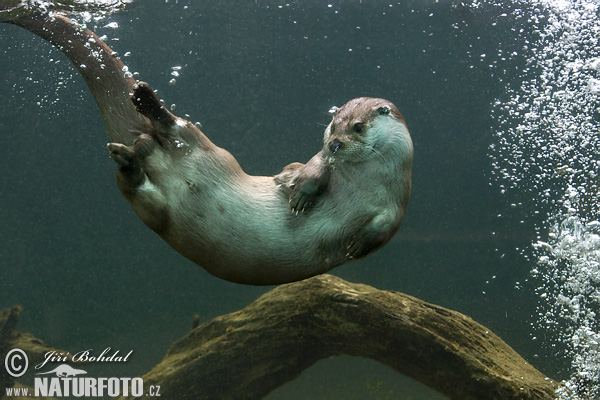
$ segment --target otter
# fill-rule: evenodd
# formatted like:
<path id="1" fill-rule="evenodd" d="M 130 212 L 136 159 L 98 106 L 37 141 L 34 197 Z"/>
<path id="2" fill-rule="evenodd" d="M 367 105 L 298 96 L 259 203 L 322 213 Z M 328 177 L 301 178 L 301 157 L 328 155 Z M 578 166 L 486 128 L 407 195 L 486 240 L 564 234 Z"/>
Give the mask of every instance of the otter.
<path id="1" fill-rule="evenodd" d="M 324 133 L 323 148 L 305 164 L 293 162 L 273 177 L 247 175 L 230 153 L 214 144 L 192 123 L 176 116 L 166 109 L 149 84 L 132 79 L 115 53 L 92 32 L 62 15 L 34 12 L 9 21 L 30 31 L 59 47 L 80 71 L 94 96 L 104 119 L 110 140 L 107 146 L 110 155 L 118 165 L 116 183 L 142 221 L 164 239 L 171 247 L 215 276 L 232 282 L 257 285 L 280 284 L 299 280 L 323 273 L 346 262 L 364 257 L 387 243 L 401 224 L 410 197 L 413 145 L 404 118 L 392 103 L 384 99 L 361 97 L 331 110 L 332 118 Z"/>

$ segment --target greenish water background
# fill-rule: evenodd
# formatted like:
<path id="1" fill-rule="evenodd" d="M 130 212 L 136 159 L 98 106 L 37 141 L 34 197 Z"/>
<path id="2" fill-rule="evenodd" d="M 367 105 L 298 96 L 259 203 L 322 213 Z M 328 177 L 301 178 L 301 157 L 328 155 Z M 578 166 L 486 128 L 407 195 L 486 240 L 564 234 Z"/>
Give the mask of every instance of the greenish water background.
<path id="1" fill-rule="evenodd" d="M 532 265 L 515 250 L 529 246 L 534 239 L 535 210 L 510 207 L 519 200 L 517 193 L 507 200 L 490 181 L 489 145 L 493 142 L 494 120 L 490 114 L 494 101 L 521 78 L 524 60 L 505 55 L 521 51 L 525 38 L 512 30 L 528 22 L 510 18 L 510 6 L 454 7 L 451 2 L 408 1 L 401 4 L 378 1 L 298 2 L 293 3 L 216 1 L 199 3 L 154 1 L 134 2 L 126 11 L 90 25 L 109 36 L 107 43 L 121 54 L 128 67 L 154 86 L 167 104 L 176 104 L 176 113 L 202 123 L 204 132 L 218 145 L 229 150 L 249 174 L 274 174 L 291 161 L 306 161 L 319 150 L 328 108 L 359 96 L 385 97 L 395 103 L 406 118 L 414 143 L 413 192 L 403 227 L 387 246 L 370 257 L 331 271 L 347 280 L 404 292 L 464 313 L 493 330 L 540 370 L 554 377 L 567 378 L 567 361 L 555 358 L 541 340 L 531 341 L 531 325 L 538 299 L 527 285 L 515 290 L 515 282 L 525 282 Z M 61 53 L 26 31 L 0 24 L 0 132 L 0 213 L 2 217 L 0 232 L 0 306 L 24 305 L 21 327 L 57 347 L 135 350 L 135 357 L 126 366 L 105 366 L 100 371 L 139 376 L 160 360 L 170 344 L 189 330 L 194 313 L 204 320 L 241 308 L 270 288 L 235 285 L 213 277 L 172 250 L 138 220 L 114 183 L 114 166 L 104 148 L 107 138 L 101 118 L 84 82 Z M 273 394 L 270 398 L 385 398 L 393 389 L 395 398 L 434 398 L 426 389 L 408 383 L 386 368 L 360 359 L 325 360 L 303 374 L 299 380 Z M 176 85 L 168 85 L 172 66 L 182 66 Z M 119 29 L 101 28 L 113 20 Z"/>

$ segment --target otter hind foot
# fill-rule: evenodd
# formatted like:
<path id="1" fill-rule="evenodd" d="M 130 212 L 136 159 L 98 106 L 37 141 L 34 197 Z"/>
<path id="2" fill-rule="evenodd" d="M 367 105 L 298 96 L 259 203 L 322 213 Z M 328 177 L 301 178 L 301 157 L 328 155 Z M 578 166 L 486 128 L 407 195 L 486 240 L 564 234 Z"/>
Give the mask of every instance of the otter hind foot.
<path id="1" fill-rule="evenodd" d="M 134 150 L 122 144 L 118 143 L 108 143 L 107 148 L 109 151 L 110 157 L 118 164 L 120 168 L 129 168 L 134 161 Z"/>
<path id="2" fill-rule="evenodd" d="M 135 154 L 134 149 L 119 143 L 108 143 L 107 146 L 110 156 L 119 166 L 118 177 L 120 182 L 125 183 L 131 188 L 139 187 L 145 180 L 145 174 Z"/>
<path id="3" fill-rule="evenodd" d="M 134 86 L 133 94 L 131 95 L 131 99 L 136 108 L 137 111 L 141 113 L 152 121 L 157 122 L 164 127 L 168 127 L 174 124 L 177 118 L 167 110 L 149 84 L 144 82 L 140 82 Z"/>

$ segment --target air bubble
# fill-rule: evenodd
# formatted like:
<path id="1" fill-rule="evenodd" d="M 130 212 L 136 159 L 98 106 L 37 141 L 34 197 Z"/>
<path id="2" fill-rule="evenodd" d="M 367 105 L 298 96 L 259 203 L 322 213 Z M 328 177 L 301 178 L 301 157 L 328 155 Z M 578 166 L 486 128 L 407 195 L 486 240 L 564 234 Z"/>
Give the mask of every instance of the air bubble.
<path id="1" fill-rule="evenodd" d="M 588 83 L 588 89 L 592 94 L 597 95 L 600 93 L 600 80 L 594 78 L 590 78 L 589 82 Z"/>

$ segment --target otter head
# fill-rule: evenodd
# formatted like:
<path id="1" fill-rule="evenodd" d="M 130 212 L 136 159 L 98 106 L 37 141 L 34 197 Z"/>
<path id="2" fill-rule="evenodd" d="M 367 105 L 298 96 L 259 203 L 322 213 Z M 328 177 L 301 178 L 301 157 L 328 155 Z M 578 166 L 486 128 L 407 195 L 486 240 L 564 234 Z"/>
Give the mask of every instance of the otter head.
<path id="1" fill-rule="evenodd" d="M 323 154 L 332 165 L 343 162 L 363 162 L 371 159 L 391 156 L 395 159 L 399 157 L 412 160 L 412 143 L 402 115 L 392 103 L 383 99 L 362 97 L 350 101 L 340 108 L 334 107 L 329 111 L 333 116 L 332 121 L 325 130 Z M 401 154 L 388 154 L 392 152 Z"/>

